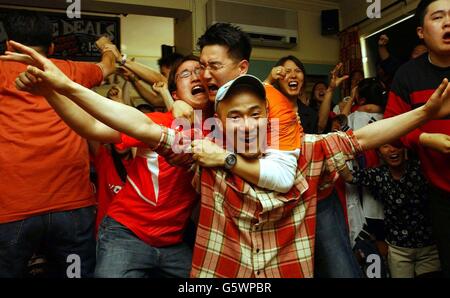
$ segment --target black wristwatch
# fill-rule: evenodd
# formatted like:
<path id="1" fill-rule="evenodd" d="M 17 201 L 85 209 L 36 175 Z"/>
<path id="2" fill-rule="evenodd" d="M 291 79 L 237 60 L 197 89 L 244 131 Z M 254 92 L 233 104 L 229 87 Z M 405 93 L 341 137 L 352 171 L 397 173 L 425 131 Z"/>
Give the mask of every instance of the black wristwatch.
<path id="1" fill-rule="evenodd" d="M 229 169 L 228 170 L 232 169 L 235 165 L 237 161 L 237 157 L 235 153 L 230 153 L 226 156 L 225 160 L 225 164 L 224 165 L 225 169 Z"/>

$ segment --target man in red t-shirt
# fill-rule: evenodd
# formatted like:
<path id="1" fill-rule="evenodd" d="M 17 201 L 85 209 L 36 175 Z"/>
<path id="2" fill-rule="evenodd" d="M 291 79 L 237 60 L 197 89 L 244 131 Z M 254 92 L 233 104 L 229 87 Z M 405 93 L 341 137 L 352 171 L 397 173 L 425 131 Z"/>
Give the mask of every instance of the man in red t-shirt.
<path id="1" fill-rule="evenodd" d="M 89 161 L 86 141 L 69 128 L 60 118 L 43 97 L 17 90 L 15 83 L 17 76 L 26 69 L 26 64 L 0 61 L 0 131 L 0 176 L 2 180 L 0 184 L 0 277 L 20 277 L 24 275 L 28 261 L 34 252 L 40 247 L 47 247 L 45 253 L 50 262 L 55 262 L 57 276 L 66 276 L 67 267 L 74 263 L 70 255 L 77 255 L 81 265 L 76 275 L 82 277 L 92 275 L 95 263 L 95 243 L 94 236 L 95 200 L 89 180 Z M 51 24 L 47 18 L 34 12 L 25 12 L 10 15 L 5 25 L 9 39 L 23 42 L 45 55 L 50 55 L 53 49 Z M 51 59 L 65 74 L 82 85 L 89 88 L 99 85 L 105 76 L 114 71 L 115 65 L 110 52 L 104 52 L 100 64 L 93 64 Z"/>

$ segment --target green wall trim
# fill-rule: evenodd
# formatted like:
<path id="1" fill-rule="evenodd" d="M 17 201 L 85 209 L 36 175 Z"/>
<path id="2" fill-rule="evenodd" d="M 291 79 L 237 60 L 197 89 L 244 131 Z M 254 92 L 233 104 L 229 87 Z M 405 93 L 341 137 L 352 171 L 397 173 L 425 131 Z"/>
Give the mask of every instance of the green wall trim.
<path id="1" fill-rule="evenodd" d="M 276 61 L 255 60 L 251 60 L 250 65 L 249 73 L 258 77 L 263 80 L 265 79 L 270 71 L 273 67 L 275 65 Z M 328 76 L 330 71 L 334 68 L 334 65 L 320 64 L 304 64 L 306 71 L 307 75 Z"/>

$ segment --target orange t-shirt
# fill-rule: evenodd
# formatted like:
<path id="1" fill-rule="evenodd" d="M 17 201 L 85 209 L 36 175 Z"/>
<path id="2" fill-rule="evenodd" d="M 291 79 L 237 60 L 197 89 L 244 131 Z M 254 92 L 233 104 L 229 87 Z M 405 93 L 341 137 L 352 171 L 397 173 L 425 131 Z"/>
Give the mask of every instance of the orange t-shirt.
<path id="1" fill-rule="evenodd" d="M 14 82 L 17 76 L 27 68 L 24 64 L 0 61 L 0 185 L 0 224 L 24 219 L 36 215 L 57 211 L 65 211 L 95 205 L 95 200 L 89 178 L 89 163 L 87 142 L 66 125 L 43 97 L 37 96 L 17 90 Z M 101 83 L 103 79 L 102 71 L 96 64 L 58 60 L 52 60 L 68 77 L 87 88 L 91 88 Z"/>
<path id="2" fill-rule="evenodd" d="M 292 151 L 301 147 L 301 137 L 303 130 L 297 119 L 297 117 L 292 104 L 281 92 L 271 85 L 265 84 L 266 95 L 268 103 L 269 117 L 271 122 L 270 141 L 270 146 L 272 149 L 276 149 L 284 151 Z M 279 125 L 273 122 L 273 119 L 277 119 Z M 278 134 L 278 140 L 276 137 Z"/>

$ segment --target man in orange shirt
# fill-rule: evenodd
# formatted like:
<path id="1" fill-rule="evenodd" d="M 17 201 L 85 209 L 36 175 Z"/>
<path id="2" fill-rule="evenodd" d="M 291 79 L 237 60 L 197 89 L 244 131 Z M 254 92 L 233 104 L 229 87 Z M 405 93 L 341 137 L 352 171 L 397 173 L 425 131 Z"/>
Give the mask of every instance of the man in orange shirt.
<path id="1" fill-rule="evenodd" d="M 73 276 L 90 276 L 93 272 L 95 264 L 95 242 L 94 233 L 95 211 L 95 200 L 89 178 L 88 144 L 64 123 L 44 98 L 25 92 L 18 91 L 15 86 L 17 75 L 26 70 L 26 64 L 0 61 L 0 125 L 2 133 L 0 135 L 0 176 L 2 180 L 0 187 L 0 277 L 20 277 L 24 275 L 28 260 L 38 248 L 43 247 L 50 262 L 55 264 L 55 275 L 65 276 L 69 266 L 74 263 Z M 32 12 L 24 12 L 11 15 L 5 25 L 9 40 L 18 40 L 32 47 L 46 56 L 52 54 L 53 49 L 51 24 L 45 16 Z M 99 85 L 105 77 L 115 70 L 114 55 L 105 51 L 102 56 L 102 61 L 96 64 L 51 59 L 60 69 L 72 79 L 89 88 Z M 110 42 L 102 39 L 103 44 Z"/>

